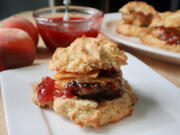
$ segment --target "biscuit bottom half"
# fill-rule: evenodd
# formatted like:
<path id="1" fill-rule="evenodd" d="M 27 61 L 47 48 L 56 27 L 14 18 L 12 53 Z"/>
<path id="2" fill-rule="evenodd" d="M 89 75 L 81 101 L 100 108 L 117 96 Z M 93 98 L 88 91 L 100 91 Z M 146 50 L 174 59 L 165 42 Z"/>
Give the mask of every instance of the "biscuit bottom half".
<path id="1" fill-rule="evenodd" d="M 148 31 L 149 30 L 145 27 L 142 27 L 128 24 L 124 24 L 121 22 L 117 24 L 116 27 L 116 32 L 120 34 L 122 34 L 126 36 L 141 37 L 145 35 Z"/>
<path id="2" fill-rule="evenodd" d="M 150 34 L 148 34 L 142 37 L 141 38 L 141 42 L 142 42 L 146 45 L 156 48 L 165 50 L 173 52 L 180 53 L 180 44 L 174 44 L 170 45 L 172 44 L 167 44 L 166 41 L 161 40 L 157 38 L 156 38 Z"/>
<path id="3" fill-rule="evenodd" d="M 136 95 L 133 93 L 127 81 L 126 80 L 124 84 L 125 90 L 123 94 L 120 98 L 118 98 L 111 100 L 105 100 L 100 103 L 97 102 L 92 100 L 76 98 L 65 98 L 55 97 L 54 101 L 50 103 L 44 104 L 40 104 L 37 100 L 37 94 L 35 90 L 34 89 L 33 102 L 41 107 L 45 107 L 46 106 L 53 109 L 57 114 L 67 117 L 75 123 L 81 126 L 91 126 L 97 128 L 101 126 L 109 123 L 116 122 L 125 117 L 132 114 L 133 110 L 133 106 L 135 103 L 137 99 Z"/>

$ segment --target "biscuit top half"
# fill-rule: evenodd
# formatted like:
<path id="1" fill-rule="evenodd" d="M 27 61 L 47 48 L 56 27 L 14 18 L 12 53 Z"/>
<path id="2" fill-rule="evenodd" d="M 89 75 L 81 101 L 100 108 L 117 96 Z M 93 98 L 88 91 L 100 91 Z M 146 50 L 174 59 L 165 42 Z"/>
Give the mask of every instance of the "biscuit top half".
<path id="1" fill-rule="evenodd" d="M 85 74 L 90 72 L 93 71 L 104 69 L 105 70 L 114 68 L 117 71 L 121 70 L 119 69 L 120 65 L 125 65 L 127 57 L 125 55 L 123 51 L 119 50 L 118 46 L 114 43 L 108 40 L 106 40 L 102 38 L 95 38 L 83 37 L 81 38 L 77 38 L 69 47 L 65 48 L 60 48 L 56 49 L 55 53 L 53 54 L 52 59 L 49 63 L 49 67 L 51 70 L 55 70 L 58 72 L 68 72 L 81 73 Z"/>
<path id="2" fill-rule="evenodd" d="M 160 14 L 154 17 L 150 25 L 150 27 L 164 26 L 165 27 L 180 27 L 180 10 L 175 11 L 177 12 L 170 12 L 168 11 Z"/>
<path id="3" fill-rule="evenodd" d="M 119 12 L 125 13 L 129 13 L 129 11 L 141 12 L 145 14 L 146 15 L 150 14 L 155 15 L 157 14 L 157 12 L 154 8 L 153 6 L 149 5 L 145 2 L 141 1 L 132 1 L 130 2 L 129 2 L 123 6 L 123 7 L 119 9 Z"/>

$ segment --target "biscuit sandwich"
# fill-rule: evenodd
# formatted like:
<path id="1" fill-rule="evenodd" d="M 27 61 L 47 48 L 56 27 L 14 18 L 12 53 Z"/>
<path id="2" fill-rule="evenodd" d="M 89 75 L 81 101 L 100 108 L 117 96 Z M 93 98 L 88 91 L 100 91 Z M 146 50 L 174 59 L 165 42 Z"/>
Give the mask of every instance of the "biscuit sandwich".
<path id="1" fill-rule="evenodd" d="M 97 128 L 101 126 L 112 122 L 116 122 L 125 117 L 133 113 L 133 106 L 136 101 L 136 95 L 132 91 L 127 81 L 123 79 L 122 73 L 119 66 L 125 65 L 127 57 L 125 55 L 123 51 L 119 50 L 116 44 L 110 41 L 100 38 L 81 37 L 83 38 L 77 38 L 69 47 L 65 48 L 58 48 L 53 55 L 51 60 L 49 64 L 49 69 L 56 71 L 53 79 L 49 77 L 44 77 L 41 82 L 34 86 L 33 91 L 33 102 L 41 107 L 48 107 L 54 110 L 59 115 L 67 117 L 75 123 L 81 126 L 91 126 Z"/>
<path id="2" fill-rule="evenodd" d="M 129 36 L 140 37 L 145 35 L 148 30 L 148 27 L 152 20 L 158 13 L 152 6 L 147 4 L 146 2 L 140 1 L 132 1 L 130 2 L 129 2 L 121 8 L 118 11 L 122 13 L 122 17 L 121 22 L 116 25 L 116 29 L 117 33 L 124 34 L 122 35 Z"/>
<path id="3" fill-rule="evenodd" d="M 150 25 L 150 29 L 148 33 L 142 37 L 141 36 L 141 41 L 145 44 L 153 47 L 170 51 L 178 53 L 180 53 L 180 10 L 179 10 L 175 12 L 170 12 L 168 11 L 160 14 L 153 19 L 151 24 Z"/>

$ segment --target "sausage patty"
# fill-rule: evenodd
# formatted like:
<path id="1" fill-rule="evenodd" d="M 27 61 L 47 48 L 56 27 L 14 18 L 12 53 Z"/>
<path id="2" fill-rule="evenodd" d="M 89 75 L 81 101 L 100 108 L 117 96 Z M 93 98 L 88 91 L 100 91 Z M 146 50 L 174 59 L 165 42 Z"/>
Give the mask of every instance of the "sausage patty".
<path id="1" fill-rule="evenodd" d="M 88 80 L 89 79 L 85 80 L 72 80 L 65 85 L 64 84 L 63 90 L 67 90 L 71 92 L 73 94 L 81 98 L 92 99 L 97 100 L 102 99 L 106 99 L 108 100 L 119 97 L 121 96 L 124 90 L 123 89 L 123 81 L 121 73 L 117 73 L 119 74 L 114 74 L 110 76 L 106 74 L 102 75 L 99 78 Z"/>

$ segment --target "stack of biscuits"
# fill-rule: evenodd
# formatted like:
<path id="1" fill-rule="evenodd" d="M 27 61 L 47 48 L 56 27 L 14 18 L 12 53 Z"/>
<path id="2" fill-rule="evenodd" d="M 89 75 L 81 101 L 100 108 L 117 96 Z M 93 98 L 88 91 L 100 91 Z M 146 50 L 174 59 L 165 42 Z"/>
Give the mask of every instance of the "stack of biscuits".
<path id="1" fill-rule="evenodd" d="M 68 117 L 70 119 L 75 123 L 81 126 L 91 126 L 97 128 L 101 126 L 109 123 L 118 121 L 123 118 L 133 113 L 133 106 L 136 101 L 136 95 L 132 92 L 131 88 L 128 83 L 123 77 L 120 66 L 127 64 L 127 58 L 123 51 L 119 50 L 118 45 L 106 39 L 98 38 L 83 37 L 81 38 L 77 38 L 69 47 L 65 48 L 58 48 L 53 55 L 52 59 L 49 64 L 49 69 L 57 71 L 53 78 L 48 77 L 41 79 L 43 80 L 34 86 L 33 95 L 33 102 L 41 107 L 47 107 L 53 109 L 57 114 Z"/>
<path id="2" fill-rule="evenodd" d="M 118 10 L 122 13 L 122 17 L 121 21 L 117 24 L 116 29 L 117 32 L 126 36 L 131 36 L 140 38 L 141 42 L 145 44 L 153 47 L 162 49 L 174 52 L 180 53 L 180 10 L 173 12 L 167 11 L 162 13 L 158 13 L 152 6 L 147 4 L 147 3 L 140 1 L 134 1 L 128 3 Z"/>

